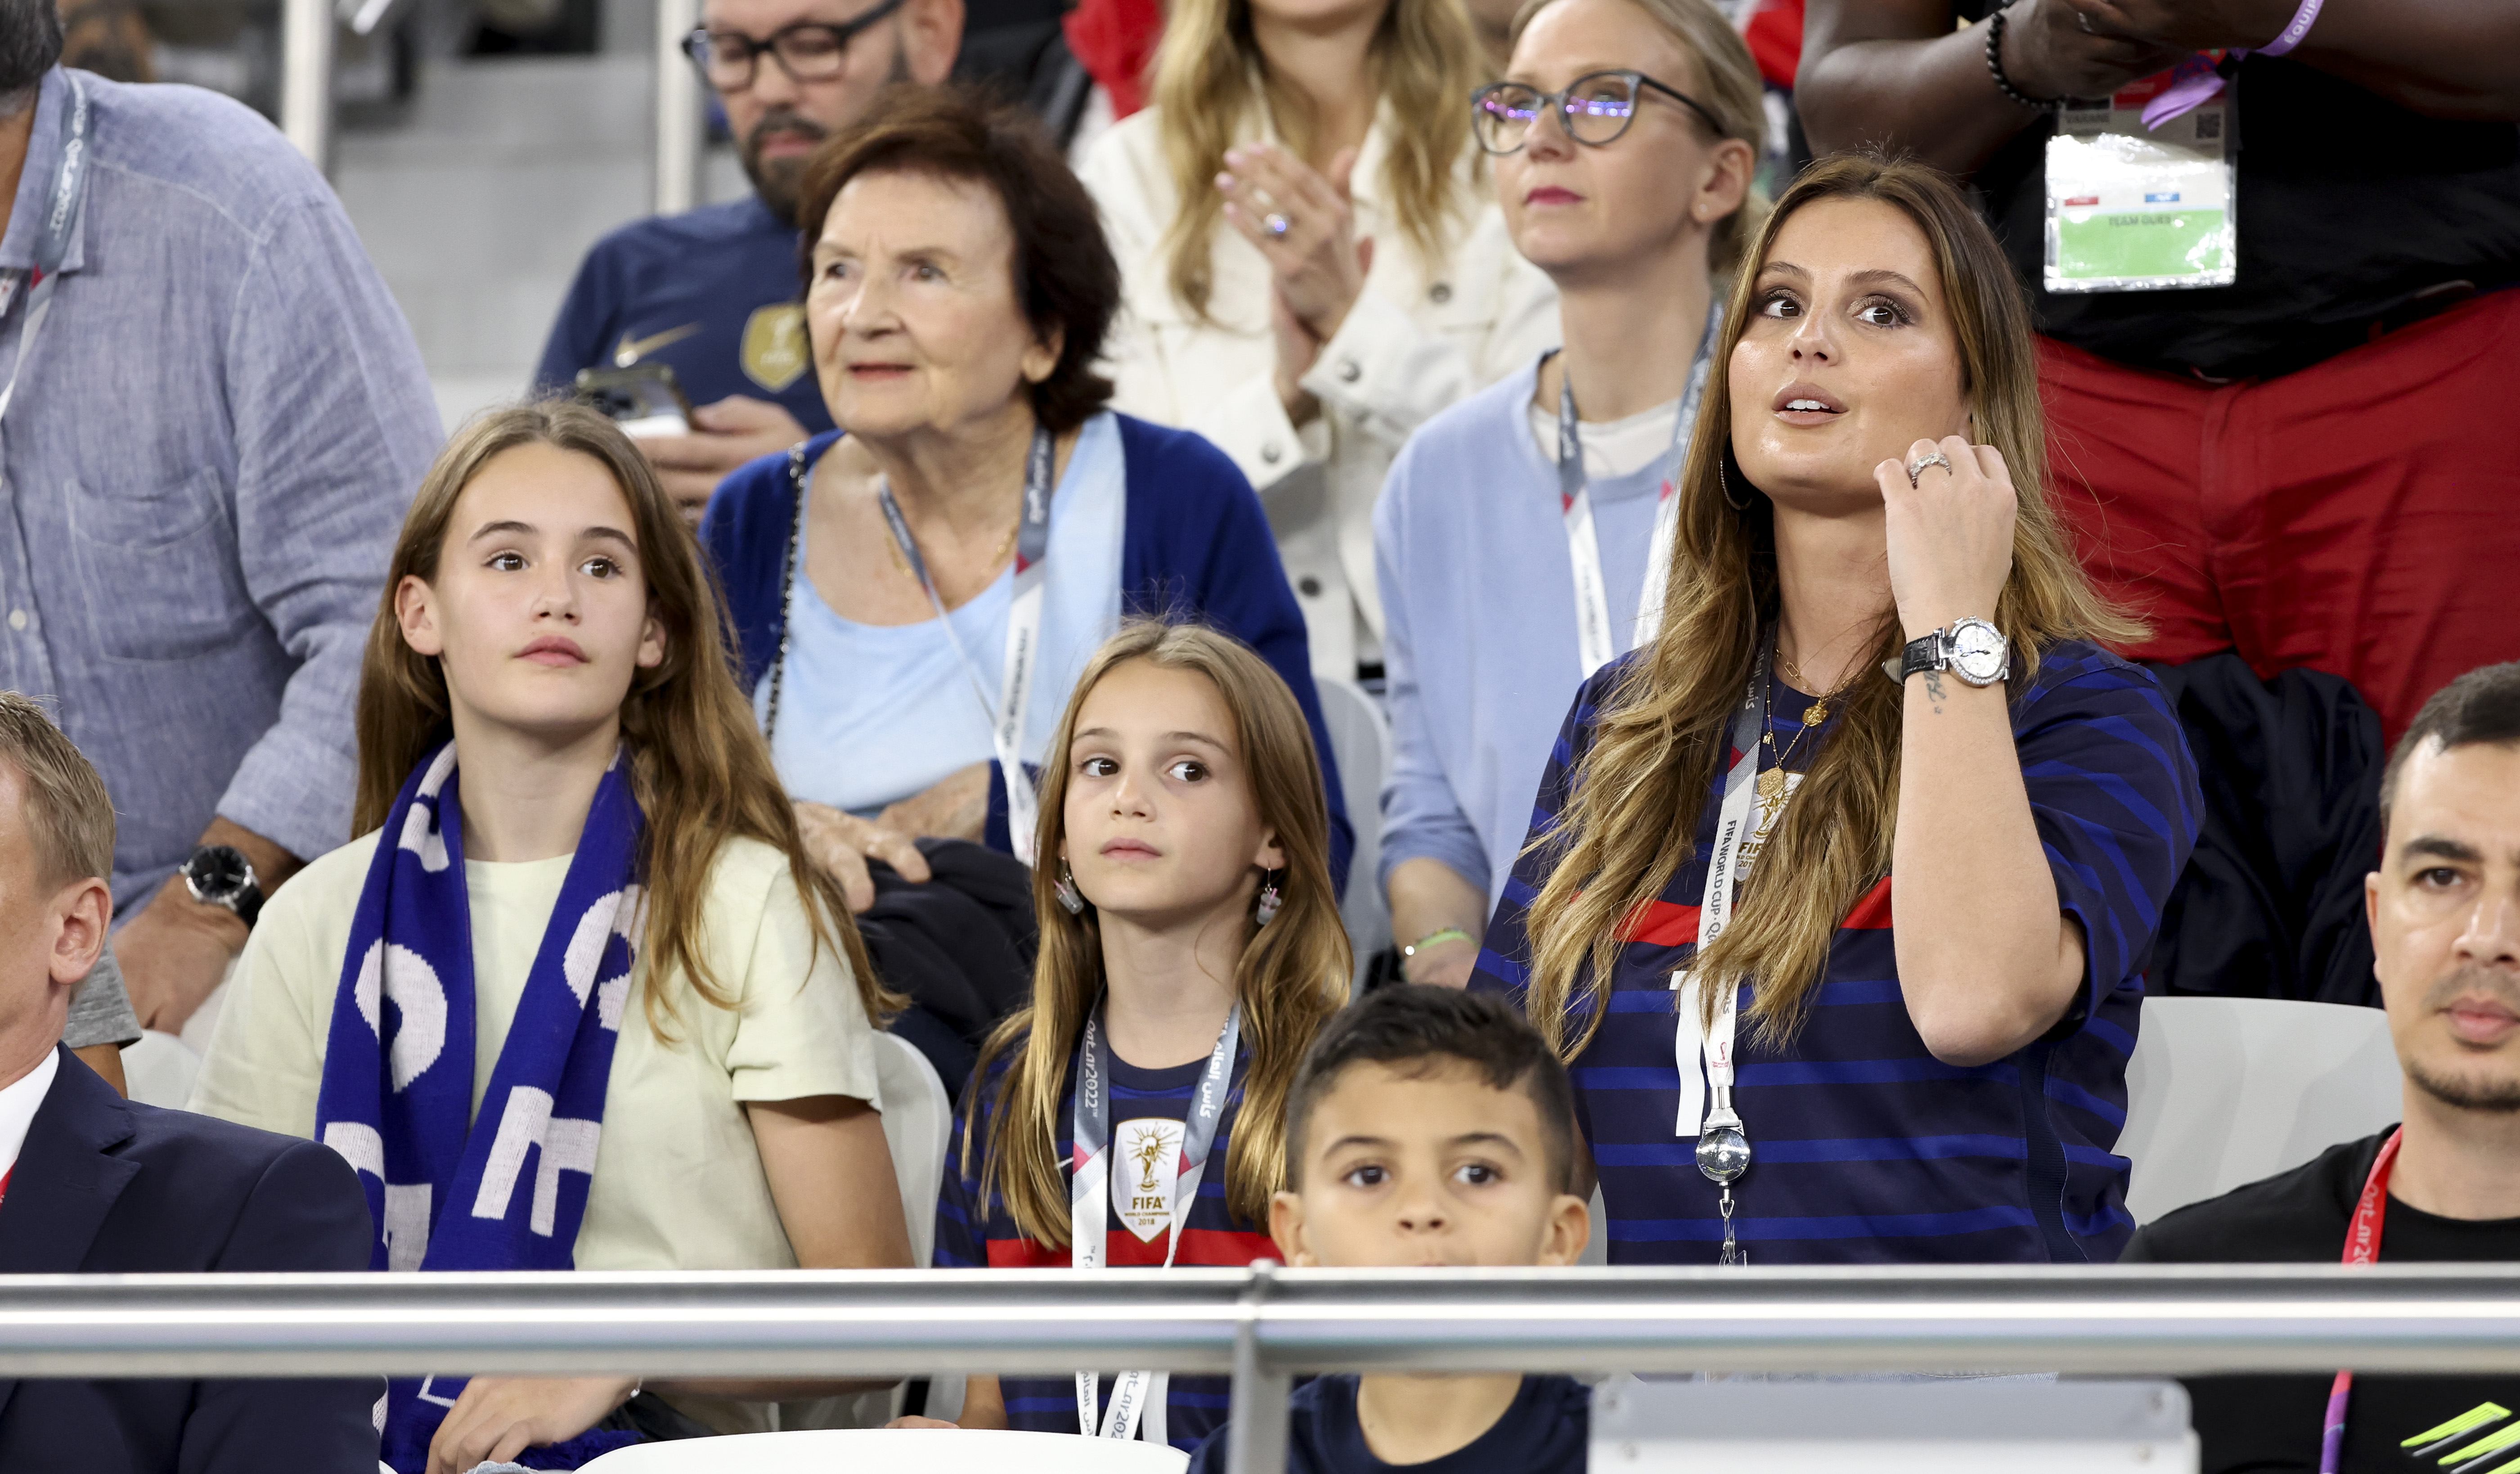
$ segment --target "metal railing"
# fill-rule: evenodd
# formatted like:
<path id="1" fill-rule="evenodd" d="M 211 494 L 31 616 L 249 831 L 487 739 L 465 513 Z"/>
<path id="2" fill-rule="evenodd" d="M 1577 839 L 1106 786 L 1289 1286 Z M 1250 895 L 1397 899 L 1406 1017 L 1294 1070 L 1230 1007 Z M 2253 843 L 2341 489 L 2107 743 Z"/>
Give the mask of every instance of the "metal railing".
<path id="1" fill-rule="evenodd" d="M 347 24 L 360 35 L 372 34 L 396 8 L 396 0 L 282 0 L 280 119 L 282 130 L 299 152 L 329 176 L 332 169 L 335 111 L 333 95 L 337 25 Z M 657 0 L 654 55 L 655 125 L 652 200 L 656 213 L 680 213 L 698 203 L 703 137 L 699 79 L 680 49 L 683 39 L 699 22 L 699 0 Z"/>
<path id="2" fill-rule="evenodd" d="M 1250 1271 L 563 1274 L 32 1276 L 0 1278 L 0 1377 L 617 1373 L 651 1377 L 896 1376 L 957 1371 L 1056 1375 L 1081 1366 L 1146 1366 L 1233 1376 L 1235 1472 L 1282 1469 L 1289 1377 L 1329 1370 L 1715 1371 L 2047 1371 L 2173 1375 L 2225 1371 L 2520 1371 L 2520 1266 L 2452 1266 L 1890 1270 Z"/>

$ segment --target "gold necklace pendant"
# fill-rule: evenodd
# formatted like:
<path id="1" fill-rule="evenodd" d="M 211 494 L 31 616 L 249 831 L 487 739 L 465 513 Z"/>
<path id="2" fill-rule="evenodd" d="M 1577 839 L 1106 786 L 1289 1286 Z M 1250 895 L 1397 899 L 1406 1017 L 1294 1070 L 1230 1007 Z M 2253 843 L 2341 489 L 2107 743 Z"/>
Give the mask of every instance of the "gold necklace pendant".
<path id="1" fill-rule="evenodd" d="M 1786 775 L 1782 768 L 1771 768 L 1760 773 L 1757 778 L 1757 789 L 1762 799 L 1775 800 L 1781 796 L 1786 786 Z"/>
<path id="2" fill-rule="evenodd" d="M 1821 699 L 1805 708 L 1802 714 L 1802 723 L 1807 728 L 1818 727 L 1826 721 L 1830 709 L 1825 699 Z"/>

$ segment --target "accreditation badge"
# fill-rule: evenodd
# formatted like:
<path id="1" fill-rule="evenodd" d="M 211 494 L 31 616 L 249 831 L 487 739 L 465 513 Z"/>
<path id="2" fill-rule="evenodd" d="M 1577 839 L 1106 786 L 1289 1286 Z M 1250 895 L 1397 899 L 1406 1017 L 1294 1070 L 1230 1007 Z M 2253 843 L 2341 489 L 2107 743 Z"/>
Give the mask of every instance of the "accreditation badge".
<path id="1" fill-rule="evenodd" d="M 1117 1217 L 1142 1242 L 1151 1243 L 1170 1227 L 1183 1142 L 1183 1123 L 1167 1118 L 1147 1118 L 1121 1122 L 1114 1133 L 1112 1199 Z"/>
<path id="2" fill-rule="evenodd" d="M 2200 58 L 2133 84 L 2107 99 L 2067 101 L 2059 114 L 2046 156 L 2045 289 L 2057 293 L 2225 287 L 2235 281 L 2235 79 L 2219 76 L 2208 58 Z"/>
<path id="3" fill-rule="evenodd" d="M 771 394 L 784 391 L 811 367 L 802 306 L 795 303 L 776 303 L 756 309 L 747 319 L 740 342 L 740 364 L 748 378 Z"/>

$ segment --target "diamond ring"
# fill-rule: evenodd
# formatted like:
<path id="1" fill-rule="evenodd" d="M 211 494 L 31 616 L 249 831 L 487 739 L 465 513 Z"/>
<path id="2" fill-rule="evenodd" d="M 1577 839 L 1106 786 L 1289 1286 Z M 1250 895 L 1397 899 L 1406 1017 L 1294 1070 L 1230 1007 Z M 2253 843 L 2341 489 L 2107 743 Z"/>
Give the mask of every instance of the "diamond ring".
<path id="1" fill-rule="evenodd" d="M 1937 451 L 1909 463 L 1906 469 L 1912 488 L 1916 486 L 1923 471 L 1930 467 L 1939 466 L 1956 475 L 1956 469 L 1952 462 L 1945 454 Z"/>

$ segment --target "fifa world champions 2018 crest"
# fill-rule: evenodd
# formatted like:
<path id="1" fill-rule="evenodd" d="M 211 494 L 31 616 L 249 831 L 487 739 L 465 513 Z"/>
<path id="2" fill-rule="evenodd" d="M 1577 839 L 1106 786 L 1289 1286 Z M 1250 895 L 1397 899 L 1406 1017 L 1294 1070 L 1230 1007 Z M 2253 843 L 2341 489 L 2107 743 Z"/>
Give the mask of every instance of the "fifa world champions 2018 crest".
<path id="1" fill-rule="evenodd" d="M 1117 1217 L 1143 1242 L 1152 1242 L 1171 1225 L 1178 1160 L 1182 1144 L 1182 1124 L 1168 1119 L 1154 1118 L 1121 1122 L 1116 1140 L 1119 1156 L 1134 1168 L 1128 1193 L 1119 1199 Z"/>

